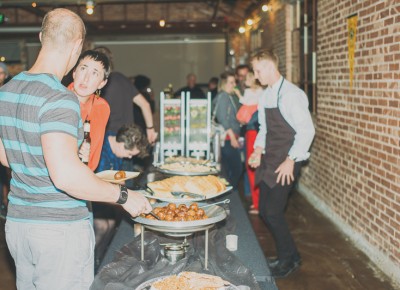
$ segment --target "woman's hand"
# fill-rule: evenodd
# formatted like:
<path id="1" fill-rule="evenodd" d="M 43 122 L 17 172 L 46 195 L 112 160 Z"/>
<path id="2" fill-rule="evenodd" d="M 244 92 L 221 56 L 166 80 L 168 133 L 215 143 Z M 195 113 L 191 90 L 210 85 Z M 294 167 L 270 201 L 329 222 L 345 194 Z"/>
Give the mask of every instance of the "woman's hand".
<path id="1" fill-rule="evenodd" d="M 227 134 L 230 138 L 230 142 L 232 147 L 235 148 L 239 148 L 240 146 L 240 145 L 232 129 L 228 129 L 227 132 Z"/>
<path id="2" fill-rule="evenodd" d="M 248 160 L 248 163 L 251 168 L 256 168 L 260 166 L 261 160 L 261 153 L 254 151 L 250 156 Z"/>

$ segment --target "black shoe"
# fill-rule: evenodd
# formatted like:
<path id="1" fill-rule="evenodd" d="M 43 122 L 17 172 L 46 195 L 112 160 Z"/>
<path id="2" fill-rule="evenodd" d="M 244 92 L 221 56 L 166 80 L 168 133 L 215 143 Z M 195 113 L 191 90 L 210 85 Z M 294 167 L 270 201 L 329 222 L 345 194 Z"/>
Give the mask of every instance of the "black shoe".
<path id="1" fill-rule="evenodd" d="M 268 258 L 268 257 L 266 258 L 268 266 L 271 268 L 272 268 L 278 265 L 279 261 L 280 260 L 276 257 L 270 257 Z"/>
<path id="2" fill-rule="evenodd" d="M 271 268 L 275 267 L 279 264 L 279 260 L 278 257 L 268 257 L 266 258 L 268 266 Z M 300 257 L 297 257 L 293 262 L 294 264 L 295 262 L 295 264 L 300 266 L 302 263 L 302 261 Z"/>
<path id="3" fill-rule="evenodd" d="M 292 261 L 290 262 L 278 263 L 276 266 L 271 268 L 271 273 L 274 278 L 284 278 L 295 271 L 300 267 L 300 263 L 302 262 L 296 262 Z"/>

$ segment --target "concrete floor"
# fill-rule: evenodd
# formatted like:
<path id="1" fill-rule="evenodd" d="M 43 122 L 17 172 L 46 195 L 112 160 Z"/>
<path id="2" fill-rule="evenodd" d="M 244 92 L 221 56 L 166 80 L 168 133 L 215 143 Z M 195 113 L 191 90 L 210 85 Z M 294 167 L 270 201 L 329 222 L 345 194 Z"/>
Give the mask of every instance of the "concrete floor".
<path id="1" fill-rule="evenodd" d="M 318 212 L 298 193 L 294 193 L 290 201 L 287 212 L 287 218 L 302 257 L 303 263 L 300 269 L 286 278 L 277 280 L 278 288 L 282 290 L 395 290 L 400 288 L 390 283 L 389 279 L 374 266 L 365 255 L 358 250 L 336 229 L 334 225 L 325 218 Z M 14 266 L 9 256 L 4 235 L 4 221 L 0 220 L 0 243 L 0 290 L 16 290 L 15 281 Z M 274 256 L 275 252 L 272 239 L 267 229 L 258 216 L 252 215 L 250 218 L 266 256 Z"/>

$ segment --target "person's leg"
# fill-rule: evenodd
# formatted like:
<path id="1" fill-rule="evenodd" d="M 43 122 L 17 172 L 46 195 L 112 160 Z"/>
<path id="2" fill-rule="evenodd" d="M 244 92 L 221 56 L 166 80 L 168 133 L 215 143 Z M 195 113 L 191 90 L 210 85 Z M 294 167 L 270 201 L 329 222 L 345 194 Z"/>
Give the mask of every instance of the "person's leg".
<path id="1" fill-rule="evenodd" d="M 226 141 L 224 146 L 221 151 L 221 155 L 222 157 L 221 162 L 228 181 L 233 187 L 234 190 L 237 190 L 240 178 L 242 174 L 243 170 L 243 166 L 240 155 L 240 150 L 232 147 L 230 141 Z"/>
<path id="2" fill-rule="evenodd" d="M 255 170 L 249 166 L 248 161 L 248 160 L 250 156 L 253 152 L 254 150 L 253 146 L 257 135 L 257 131 L 255 130 L 248 130 L 246 133 L 246 168 L 249 181 L 249 183 L 251 191 L 252 203 L 252 207 L 255 211 L 251 212 L 253 213 L 257 213 L 258 212 L 259 204 L 259 189 L 257 185 L 255 185 Z"/>
<path id="3" fill-rule="evenodd" d="M 260 213 L 262 218 L 270 230 L 275 242 L 279 261 L 283 263 L 301 259 L 286 221 L 284 213 L 288 198 L 289 193 L 292 189 L 294 185 L 294 181 L 289 185 L 282 186 L 279 184 L 271 188 L 263 182 L 260 185 Z M 296 179 L 300 169 L 300 164 L 296 164 L 294 173 Z"/>
<path id="4" fill-rule="evenodd" d="M 33 283 L 33 279 L 34 267 L 32 261 L 26 236 L 28 229 L 28 224 L 14 222 L 7 220 L 5 226 L 5 233 L 7 245 L 10 253 L 13 258 L 15 264 L 16 270 L 16 283 L 17 289 L 21 289 L 34 290 L 36 289 Z"/>
<path id="5" fill-rule="evenodd" d="M 42 290 L 53 289 L 68 290 L 72 289 L 81 290 L 88 290 L 94 278 L 94 236 L 93 229 L 89 220 L 85 220 L 66 224 L 38 224 L 13 222 L 7 221 L 7 242 L 16 263 L 17 273 L 17 289 L 29 289 Z M 14 233 L 18 229 L 18 235 L 16 241 Z"/>

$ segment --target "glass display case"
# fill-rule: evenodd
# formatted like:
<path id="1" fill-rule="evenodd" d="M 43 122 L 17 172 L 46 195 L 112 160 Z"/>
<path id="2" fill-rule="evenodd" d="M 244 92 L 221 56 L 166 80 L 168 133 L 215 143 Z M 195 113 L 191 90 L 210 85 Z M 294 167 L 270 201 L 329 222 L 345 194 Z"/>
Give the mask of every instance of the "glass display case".
<path id="1" fill-rule="evenodd" d="M 160 146 L 157 161 L 163 163 L 165 159 L 170 156 L 179 156 L 194 157 L 200 159 L 210 160 L 211 128 L 211 97 L 210 93 L 206 99 L 191 99 L 189 92 L 182 93 L 181 98 L 170 99 L 166 98 L 165 94 L 161 91 L 160 100 Z"/>
<path id="2" fill-rule="evenodd" d="M 185 112 L 184 107 L 184 97 L 182 94 L 181 98 L 173 99 L 166 99 L 165 94 L 161 91 L 160 102 L 160 162 L 163 162 L 165 157 L 172 156 L 181 155 L 185 155 L 184 146 L 185 138 L 184 140 L 185 133 L 184 129 L 185 127 L 185 120 L 184 116 Z"/>
<path id="3" fill-rule="evenodd" d="M 210 146 L 211 142 L 210 138 L 211 126 L 211 96 L 209 93 L 206 99 L 191 99 L 190 93 L 186 93 L 186 127 L 185 131 L 186 141 L 186 156 L 209 160 L 210 158 Z"/>

